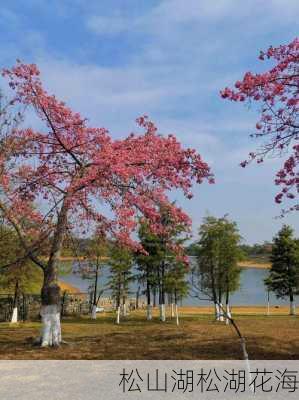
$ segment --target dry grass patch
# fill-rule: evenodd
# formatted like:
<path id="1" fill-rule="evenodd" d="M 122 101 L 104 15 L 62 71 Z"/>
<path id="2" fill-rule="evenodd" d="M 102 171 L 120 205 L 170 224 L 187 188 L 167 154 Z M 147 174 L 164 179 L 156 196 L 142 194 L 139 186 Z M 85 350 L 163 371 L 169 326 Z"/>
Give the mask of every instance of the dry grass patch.
<path id="1" fill-rule="evenodd" d="M 5 359 L 238 359 L 242 358 L 239 342 L 232 327 L 221 323 L 214 322 L 212 315 L 206 313 L 196 314 L 190 309 L 181 317 L 181 324 L 178 328 L 172 319 L 162 324 L 156 317 L 152 322 L 145 321 L 144 312 L 135 312 L 121 322 L 119 326 L 114 323 L 114 315 L 109 313 L 99 316 L 95 322 L 87 318 L 66 319 L 63 323 L 63 337 L 68 343 L 56 349 L 43 349 L 33 346 L 32 338 L 38 336 L 41 323 L 21 323 L 13 327 L 8 324 L 0 324 L 0 358 Z M 247 339 L 249 355 L 253 359 L 299 359 L 299 317 L 279 316 L 266 317 L 262 315 L 250 315 L 242 314 L 235 317 L 240 328 Z"/>

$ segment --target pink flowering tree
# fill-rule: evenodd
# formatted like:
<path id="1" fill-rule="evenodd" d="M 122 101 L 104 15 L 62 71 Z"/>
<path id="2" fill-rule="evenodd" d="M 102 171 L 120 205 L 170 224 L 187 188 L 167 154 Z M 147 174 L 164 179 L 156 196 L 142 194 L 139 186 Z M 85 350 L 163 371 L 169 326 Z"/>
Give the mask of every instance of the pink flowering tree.
<path id="1" fill-rule="evenodd" d="M 263 162 L 267 155 L 273 155 L 286 156 L 283 165 L 276 174 L 275 184 L 281 187 L 274 200 L 279 204 L 285 199 L 294 200 L 287 211 L 299 210 L 298 198 L 299 188 L 299 175 L 298 171 L 299 159 L 299 76 L 299 39 L 295 38 L 290 44 L 280 46 L 275 48 L 271 46 L 266 52 L 261 52 L 259 58 L 263 61 L 268 58 L 274 62 L 274 66 L 266 72 L 258 74 L 247 72 L 242 81 L 237 81 L 234 89 L 226 88 L 220 92 L 222 97 L 233 101 L 253 101 L 261 104 L 259 120 L 256 124 L 256 131 L 252 136 L 263 139 L 263 143 L 258 150 L 249 154 L 249 159 L 242 162 L 241 166 L 245 167 L 250 161 L 255 160 L 259 163 Z"/>
<path id="2" fill-rule="evenodd" d="M 137 123 L 141 132 L 133 134 L 122 140 L 113 140 L 106 129 L 89 127 L 87 121 L 45 90 L 40 79 L 40 73 L 36 65 L 28 65 L 18 62 L 15 67 L 3 70 L 3 76 L 8 79 L 10 86 L 14 92 L 13 102 L 34 111 L 44 127 L 39 130 L 28 128 L 13 129 L 6 139 L 6 150 L 0 160 L 1 173 L 0 182 L 1 189 L 0 208 L 1 214 L 15 230 L 28 258 L 43 270 L 44 278 L 42 293 L 42 307 L 41 312 L 43 324 L 41 339 L 42 346 L 59 345 L 61 338 L 59 307 L 60 303 L 60 290 L 58 284 L 57 268 L 62 245 L 66 232 L 73 229 L 85 231 L 87 227 L 100 235 L 113 238 L 123 244 L 137 250 L 139 245 L 132 238 L 139 218 L 143 216 L 150 221 L 152 232 L 161 233 L 164 228 L 159 210 L 160 205 L 168 205 L 173 221 L 186 222 L 190 220 L 182 210 L 169 202 L 167 194 L 171 189 L 181 189 L 186 197 L 192 198 L 191 188 L 194 182 L 199 184 L 206 180 L 212 183 L 213 179 L 208 166 L 194 149 L 184 149 L 173 135 L 161 136 L 152 122 L 145 116 L 138 118 Z M 38 258 L 37 249 L 45 241 L 50 242 L 46 259 Z M 24 225 L 22 221 L 30 219 L 31 225 Z M 103 210 L 102 204 L 107 205 Z M 107 206 L 111 209 L 107 213 Z"/>

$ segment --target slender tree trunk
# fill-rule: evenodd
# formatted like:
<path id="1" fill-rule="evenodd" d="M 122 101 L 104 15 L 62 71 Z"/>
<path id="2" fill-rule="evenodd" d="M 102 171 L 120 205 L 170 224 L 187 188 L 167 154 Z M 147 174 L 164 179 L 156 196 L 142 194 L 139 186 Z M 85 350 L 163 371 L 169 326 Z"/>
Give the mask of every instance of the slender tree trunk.
<path id="1" fill-rule="evenodd" d="M 231 316 L 231 312 L 229 302 L 229 291 L 227 288 L 226 295 L 226 324 L 228 325 L 230 322 Z"/>
<path id="2" fill-rule="evenodd" d="M 127 298 L 126 293 L 126 272 L 123 272 L 122 277 L 122 316 L 127 316 L 127 307 L 126 302 Z"/>
<path id="3" fill-rule="evenodd" d="M 139 305 L 140 291 L 140 286 L 138 286 L 138 289 L 136 293 L 136 300 L 135 307 L 137 311 L 139 309 Z"/>
<path id="4" fill-rule="evenodd" d="M 253 380 L 252 379 L 251 369 L 250 364 L 249 358 L 247 350 L 246 341 L 245 337 L 241 334 L 241 332 L 236 323 L 232 317 L 230 317 L 230 321 L 236 332 L 240 340 L 241 350 L 242 350 L 243 358 L 245 361 L 248 379 L 248 383 L 251 384 Z M 254 386 L 250 385 L 250 390 L 253 391 L 253 387 Z M 222 308 L 222 311 L 225 315 L 226 311 Z M 228 317 L 227 314 L 226 317 Z"/>
<path id="5" fill-rule="evenodd" d="M 179 326 L 179 321 L 178 306 L 176 302 L 175 307 L 175 311 L 176 321 L 176 325 Z"/>
<path id="6" fill-rule="evenodd" d="M 219 290 L 219 320 L 220 322 L 224 322 L 224 318 L 222 299 L 222 292 L 220 288 Z"/>
<path id="7" fill-rule="evenodd" d="M 99 264 L 97 259 L 96 271 L 95 278 L 94 290 L 93 297 L 93 301 L 91 317 L 92 319 L 96 319 L 97 317 L 97 311 L 96 313 L 97 307 L 97 300 L 98 282 L 98 276 Z"/>
<path id="8" fill-rule="evenodd" d="M 164 322 L 166 321 L 165 302 L 165 287 L 164 283 L 165 275 L 165 266 L 164 262 L 162 262 L 161 271 L 161 292 L 160 311 L 160 319 L 163 323 Z"/>
<path id="9" fill-rule="evenodd" d="M 219 321 L 219 306 L 217 302 L 217 297 L 215 281 L 214 269 L 214 265 L 212 263 L 211 268 L 211 287 L 213 300 L 215 308 L 215 320 L 218 321 Z"/>
<path id="10" fill-rule="evenodd" d="M 162 288 L 160 272 L 160 268 L 158 268 L 158 287 L 159 293 L 158 291 L 159 303 L 159 318 L 161 322 L 162 320 L 163 309 L 162 304 Z"/>
<path id="11" fill-rule="evenodd" d="M 54 234 L 50 256 L 46 267 L 44 271 L 44 280 L 41 295 L 42 304 L 40 313 L 42 318 L 42 332 L 41 343 L 42 347 L 53 346 L 58 346 L 61 342 L 60 307 L 60 288 L 58 284 L 58 279 L 57 272 L 59 259 L 64 235 L 67 223 L 67 213 L 68 209 L 67 204 L 67 197 L 65 197 L 58 217 L 56 229 Z"/>
<path id="12" fill-rule="evenodd" d="M 11 320 L 11 323 L 17 323 L 18 321 L 18 307 L 19 289 L 19 280 L 17 280 L 15 286 L 14 298 L 13 303 L 13 308 Z"/>
<path id="13" fill-rule="evenodd" d="M 153 290 L 153 307 L 156 307 L 157 303 L 156 298 L 156 287 L 154 287 Z"/>
<path id="14" fill-rule="evenodd" d="M 96 320 L 97 316 L 97 306 L 94 304 L 93 303 L 91 314 L 91 319 Z"/>
<path id="15" fill-rule="evenodd" d="M 177 297 L 177 292 L 175 288 L 175 313 L 176 321 L 176 325 L 179 326 L 179 316 L 178 312 Z"/>
<path id="16" fill-rule="evenodd" d="M 292 315 L 292 316 L 296 314 L 296 310 L 294 300 L 293 290 L 291 288 L 290 293 L 290 315 Z"/>
<path id="17" fill-rule="evenodd" d="M 289 290 L 290 308 L 290 315 L 292 315 L 292 316 L 296 314 L 295 309 L 294 296 L 293 289 L 291 283 L 291 273 L 292 269 L 290 260 L 288 260 L 288 269 L 287 267 L 288 273 L 288 282 Z"/>
<path id="18" fill-rule="evenodd" d="M 126 298 L 125 294 L 122 298 L 122 314 L 124 317 L 127 316 L 127 311 L 126 302 Z"/>
<path id="19" fill-rule="evenodd" d="M 121 279 L 119 276 L 118 289 L 116 305 L 116 324 L 119 324 L 120 322 L 120 307 L 121 291 L 121 283 L 120 279 Z"/>
<path id="20" fill-rule="evenodd" d="M 270 314 L 270 292 L 268 289 L 267 294 L 267 316 L 271 315 Z"/>
<path id="21" fill-rule="evenodd" d="M 147 275 L 146 287 L 147 305 L 147 320 L 152 320 L 152 313 L 151 298 L 151 294 L 149 278 Z"/>
<path id="22" fill-rule="evenodd" d="M 219 321 L 220 319 L 220 310 L 217 300 L 214 302 L 215 308 L 215 317 L 216 321 Z"/>
<path id="23" fill-rule="evenodd" d="M 120 306 L 118 306 L 117 309 L 116 324 L 120 324 Z"/>
<path id="24" fill-rule="evenodd" d="M 157 275 L 158 287 L 158 294 L 159 310 L 159 319 L 162 320 L 162 293 L 161 282 L 160 271 L 160 267 L 158 267 Z"/>
<path id="25" fill-rule="evenodd" d="M 174 311 L 175 307 L 175 305 L 172 301 L 171 306 L 171 318 L 174 318 L 175 314 L 175 309 Z"/>

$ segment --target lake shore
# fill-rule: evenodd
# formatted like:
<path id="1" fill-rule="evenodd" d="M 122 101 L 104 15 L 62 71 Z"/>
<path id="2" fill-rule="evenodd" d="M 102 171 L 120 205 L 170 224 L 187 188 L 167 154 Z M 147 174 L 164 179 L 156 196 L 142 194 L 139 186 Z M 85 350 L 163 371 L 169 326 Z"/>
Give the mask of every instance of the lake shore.
<path id="1" fill-rule="evenodd" d="M 238 266 L 241 268 L 247 268 L 264 269 L 270 269 L 271 267 L 271 263 L 269 262 L 261 262 L 250 260 L 244 260 L 246 261 L 242 261 L 238 262 Z"/>
<path id="2" fill-rule="evenodd" d="M 238 262 L 238 266 L 241 268 L 247 268 L 266 269 L 270 269 L 271 267 L 271 263 L 269 262 L 263 262 L 251 260 L 246 260 Z M 58 259 L 63 262 L 85 261 L 87 261 L 86 257 L 81 256 L 77 257 L 67 256 L 62 256 Z M 101 258 L 103 261 L 108 259 L 108 257 L 103 257 Z"/>
<path id="3" fill-rule="evenodd" d="M 59 282 L 59 286 L 62 292 L 67 292 L 72 294 L 76 293 L 80 293 L 82 291 L 79 288 L 72 285 L 68 283 L 64 282 L 60 280 Z"/>

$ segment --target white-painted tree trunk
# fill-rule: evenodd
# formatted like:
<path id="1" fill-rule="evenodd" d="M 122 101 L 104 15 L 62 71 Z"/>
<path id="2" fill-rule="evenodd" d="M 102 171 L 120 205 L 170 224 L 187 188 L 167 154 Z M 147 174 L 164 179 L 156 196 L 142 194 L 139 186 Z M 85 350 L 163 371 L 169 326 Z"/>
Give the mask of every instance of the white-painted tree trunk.
<path id="1" fill-rule="evenodd" d="M 175 309 L 174 303 L 171 303 L 171 318 L 174 318 L 175 314 L 174 308 Z"/>
<path id="2" fill-rule="evenodd" d="M 125 318 L 127 315 L 127 306 L 125 302 L 122 306 L 122 314 Z"/>
<path id="3" fill-rule="evenodd" d="M 224 322 L 223 307 L 222 303 L 220 303 L 219 308 L 219 320 L 220 322 Z"/>
<path id="4" fill-rule="evenodd" d="M 179 320 L 178 307 L 176 303 L 175 305 L 175 311 L 176 321 L 176 325 L 179 326 Z"/>
<path id="5" fill-rule="evenodd" d="M 165 304 L 160 304 L 160 320 L 163 322 L 167 321 L 166 320 L 165 308 Z"/>
<path id="6" fill-rule="evenodd" d="M 228 325 L 230 323 L 231 313 L 230 307 L 228 303 L 227 305 L 226 310 L 226 324 Z"/>
<path id="7" fill-rule="evenodd" d="M 296 307 L 294 301 L 291 301 L 290 304 L 290 315 L 295 315 L 296 313 Z"/>
<path id="8" fill-rule="evenodd" d="M 117 313 L 116 320 L 116 324 L 119 324 L 120 322 L 120 307 L 121 306 L 117 307 Z"/>
<path id="9" fill-rule="evenodd" d="M 11 319 L 11 323 L 17 323 L 18 321 L 18 309 L 19 308 L 15 307 L 14 306 L 12 315 Z"/>
<path id="10" fill-rule="evenodd" d="M 147 320 L 152 320 L 152 306 L 153 305 L 149 304 L 147 306 Z"/>
<path id="11" fill-rule="evenodd" d="M 218 303 L 215 303 L 215 315 L 216 321 L 219 321 L 220 320 L 220 316 L 219 307 Z"/>
<path id="12" fill-rule="evenodd" d="M 92 319 L 96 319 L 97 318 L 97 314 L 96 311 L 97 307 L 98 306 L 94 305 L 92 307 L 91 317 Z"/>
<path id="13" fill-rule="evenodd" d="M 42 327 L 41 347 L 54 346 L 58 346 L 61 342 L 62 338 L 61 337 L 60 313 L 57 305 L 46 305 L 41 307 Z"/>

